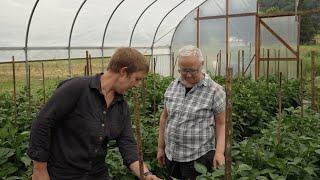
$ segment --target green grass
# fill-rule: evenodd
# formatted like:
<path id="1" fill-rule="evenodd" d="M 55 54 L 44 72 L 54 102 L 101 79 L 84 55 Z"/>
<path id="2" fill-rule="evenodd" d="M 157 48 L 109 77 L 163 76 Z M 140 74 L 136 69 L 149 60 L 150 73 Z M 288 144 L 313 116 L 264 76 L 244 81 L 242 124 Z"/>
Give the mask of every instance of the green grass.
<path id="1" fill-rule="evenodd" d="M 69 77 L 68 66 L 68 60 L 59 60 L 57 61 L 43 61 L 44 67 L 45 85 L 55 83 L 60 81 Z M 0 92 L 11 91 L 13 90 L 13 72 L 12 63 L 5 63 L 0 65 L 0 81 L 1 85 L 0 88 Z M 42 64 L 41 60 L 36 62 L 29 62 L 30 67 L 30 71 L 31 89 L 32 93 L 43 87 L 42 86 Z M 25 63 L 15 63 L 16 81 L 16 85 L 18 89 L 21 89 L 26 83 Z M 86 60 L 84 59 L 71 60 L 72 72 L 73 76 L 84 76 L 84 68 L 86 64 Z M 92 59 L 92 74 L 101 73 L 101 59 Z M 108 60 L 104 60 L 104 64 Z"/>

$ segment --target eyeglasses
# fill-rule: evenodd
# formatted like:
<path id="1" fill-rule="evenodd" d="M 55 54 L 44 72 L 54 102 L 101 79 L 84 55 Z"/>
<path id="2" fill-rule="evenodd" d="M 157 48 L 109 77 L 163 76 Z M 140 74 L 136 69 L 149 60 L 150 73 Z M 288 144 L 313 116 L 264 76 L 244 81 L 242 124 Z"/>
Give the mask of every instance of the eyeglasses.
<path id="1" fill-rule="evenodd" d="M 182 75 L 187 75 L 189 73 L 192 75 L 196 75 L 199 71 L 199 69 L 191 69 L 187 68 L 185 69 L 178 69 L 178 72 Z"/>

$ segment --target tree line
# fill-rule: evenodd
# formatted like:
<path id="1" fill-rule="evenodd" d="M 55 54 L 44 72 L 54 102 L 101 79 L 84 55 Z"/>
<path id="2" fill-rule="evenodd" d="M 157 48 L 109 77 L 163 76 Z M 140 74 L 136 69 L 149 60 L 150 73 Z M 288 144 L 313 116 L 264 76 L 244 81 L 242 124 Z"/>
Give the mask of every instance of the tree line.
<path id="1" fill-rule="evenodd" d="M 316 13 L 316 14 L 304 16 L 301 17 L 301 26 L 300 43 L 305 44 L 309 44 L 313 42 L 313 40 L 314 36 L 320 33 L 320 13 Z M 294 11 L 295 9 L 295 0 L 259 0 L 260 10 L 262 12 L 268 13 L 275 12 L 281 12 Z M 299 4 L 298 9 L 300 11 L 306 10 L 310 10 L 316 8 L 320 8 L 320 1 L 318 0 L 299 0 Z"/>

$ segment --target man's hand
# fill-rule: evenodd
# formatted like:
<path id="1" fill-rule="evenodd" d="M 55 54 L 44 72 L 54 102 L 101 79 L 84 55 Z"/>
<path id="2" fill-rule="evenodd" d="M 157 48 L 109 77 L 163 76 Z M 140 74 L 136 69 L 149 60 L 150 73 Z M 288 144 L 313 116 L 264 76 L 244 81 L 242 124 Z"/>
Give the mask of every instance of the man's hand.
<path id="1" fill-rule="evenodd" d="M 165 157 L 164 150 L 160 148 L 158 148 L 157 157 L 158 162 L 162 165 L 166 164 L 165 163 Z"/>
<path id="2" fill-rule="evenodd" d="M 217 168 L 219 166 L 223 166 L 225 163 L 225 157 L 223 153 L 216 152 L 214 156 L 213 162 L 214 168 Z"/>

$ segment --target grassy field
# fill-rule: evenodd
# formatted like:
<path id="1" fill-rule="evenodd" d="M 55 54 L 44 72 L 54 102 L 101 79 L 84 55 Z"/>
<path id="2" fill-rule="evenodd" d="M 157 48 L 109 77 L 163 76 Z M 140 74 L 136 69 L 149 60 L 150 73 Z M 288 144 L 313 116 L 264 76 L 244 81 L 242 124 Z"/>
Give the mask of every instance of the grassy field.
<path id="1" fill-rule="evenodd" d="M 42 63 L 44 64 L 44 68 L 45 84 L 51 84 L 67 78 L 69 77 L 68 66 L 68 60 L 60 60 L 58 61 L 45 61 L 29 62 L 30 67 L 30 71 L 31 87 L 32 92 L 38 90 L 42 85 Z M 1 85 L 0 88 L 0 93 L 5 91 L 9 91 L 13 89 L 13 72 L 12 63 L 6 63 L 4 64 L 0 64 L 0 81 Z M 18 88 L 20 88 L 25 85 L 26 80 L 25 76 L 25 63 L 18 62 L 20 63 L 15 63 L 16 79 L 16 84 Z M 73 76 L 84 76 L 84 70 L 86 63 L 86 59 L 77 59 L 71 61 L 72 73 Z M 95 74 L 101 72 L 101 59 L 92 59 L 92 74 Z M 109 59 L 104 59 L 104 67 L 107 60 Z"/>
<path id="2" fill-rule="evenodd" d="M 58 61 L 43 61 L 44 65 L 45 84 L 51 84 L 67 78 L 69 77 L 68 66 L 68 60 L 60 60 Z M 318 76 L 317 81 L 317 85 L 320 89 L 320 80 L 319 76 L 320 68 L 320 45 L 314 45 L 310 46 L 306 45 L 302 45 L 300 48 L 300 56 L 304 63 L 304 75 L 306 80 L 310 80 L 311 74 L 311 51 L 315 51 L 317 55 L 317 59 L 316 60 Z M 7 63 L 3 64 L 0 64 L 0 93 L 6 91 L 12 91 L 13 87 L 12 67 L 12 63 Z M 32 92 L 36 91 L 42 87 L 42 71 L 41 60 L 36 62 L 30 62 L 31 78 L 31 86 Z M 86 64 L 86 59 L 77 59 L 72 61 L 72 72 L 73 76 L 84 76 L 84 68 Z M 21 63 L 16 63 L 16 83 L 19 88 L 25 85 L 25 64 L 20 62 Z M 92 73 L 95 74 L 101 72 L 101 58 L 97 58 L 92 60 Z M 105 65 L 108 59 L 104 60 L 104 66 Z"/>

